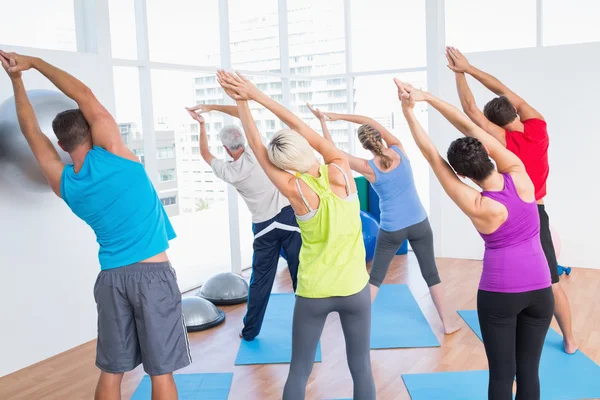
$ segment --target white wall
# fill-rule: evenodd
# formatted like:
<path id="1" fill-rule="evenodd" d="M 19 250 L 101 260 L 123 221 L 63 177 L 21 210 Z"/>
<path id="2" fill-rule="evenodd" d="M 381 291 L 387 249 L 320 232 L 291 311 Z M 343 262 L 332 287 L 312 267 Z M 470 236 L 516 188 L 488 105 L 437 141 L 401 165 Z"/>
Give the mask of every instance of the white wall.
<path id="1" fill-rule="evenodd" d="M 600 147 L 600 126 L 597 121 L 600 110 L 600 80 L 598 76 L 600 69 L 600 43 L 586 44 L 501 51 L 467 54 L 470 62 L 477 67 L 498 77 L 546 117 L 550 139 L 550 176 L 548 182 L 548 194 L 545 200 L 551 223 L 559 234 L 562 241 L 562 251 L 559 261 L 562 265 L 590 268 L 600 268 L 595 249 L 599 236 L 596 230 L 600 223 L 600 214 L 594 208 L 600 193 L 596 172 L 598 167 L 597 152 Z M 438 256 L 479 259 L 483 256 L 483 242 L 469 221 L 443 192 L 432 175 L 431 205 L 433 224 L 436 236 L 436 251 Z M 429 130 L 433 139 L 444 156 L 450 142 L 460 135 L 434 109 L 430 113 Z M 441 54 L 437 68 L 432 68 L 429 73 L 438 73 L 439 87 L 436 95 L 460 107 L 453 73 L 445 67 L 447 63 Z M 480 108 L 495 95 L 469 77 L 469 82 Z"/>
<path id="2" fill-rule="evenodd" d="M 1 269 L 0 280 L 0 377 L 96 338 L 96 313 L 93 295 L 93 285 L 99 269 L 97 258 L 98 247 L 91 229 L 71 213 L 67 206 L 51 192 L 37 193 L 20 190 L 0 180 L 0 265 Z M 16 51 L 39 56 L 77 76 L 90 87 L 110 111 L 114 111 L 114 101 L 112 88 L 112 66 L 92 54 L 52 52 L 3 46 L 5 51 Z M 36 71 L 28 71 L 22 75 L 27 89 L 54 89 L 53 85 Z M 9 80 L 2 71 L 0 75 L 0 102 L 13 95 Z"/>

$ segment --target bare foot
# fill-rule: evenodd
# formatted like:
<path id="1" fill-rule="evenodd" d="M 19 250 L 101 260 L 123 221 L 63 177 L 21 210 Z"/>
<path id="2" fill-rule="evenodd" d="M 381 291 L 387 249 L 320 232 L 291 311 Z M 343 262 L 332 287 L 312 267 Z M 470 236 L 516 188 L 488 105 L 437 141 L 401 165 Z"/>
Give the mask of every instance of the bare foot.
<path id="1" fill-rule="evenodd" d="M 453 323 L 448 325 L 444 325 L 444 333 L 445 335 L 449 335 L 454 333 L 461 329 L 461 326 L 456 322 Z"/>
<path id="2" fill-rule="evenodd" d="M 577 343 L 569 343 L 565 341 L 564 342 L 564 348 L 566 353 L 569 354 L 573 354 L 577 352 L 578 348 L 576 344 Z"/>

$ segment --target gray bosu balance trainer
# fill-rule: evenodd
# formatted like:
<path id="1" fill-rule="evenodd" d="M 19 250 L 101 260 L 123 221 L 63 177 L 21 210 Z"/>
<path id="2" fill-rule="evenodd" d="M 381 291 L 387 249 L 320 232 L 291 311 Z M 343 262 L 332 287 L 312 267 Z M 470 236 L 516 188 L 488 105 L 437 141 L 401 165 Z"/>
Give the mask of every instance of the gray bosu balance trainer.
<path id="1" fill-rule="evenodd" d="M 216 305 L 232 305 L 246 302 L 248 297 L 248 283 L 239 275 L 229 272 L 220 273 L 208 279 L 196 294 L 198 296 L 207 300 Z"/>
<path id="2" fill-rule="evenodd" d="M 222 323 L 225 319 L 225 313 L 210 302 L 202 298 L 195 296 L 182 298 L 182 310 L 186 327 L 188 332 L 193 332 L 205 330 L 216 326 Z"/>

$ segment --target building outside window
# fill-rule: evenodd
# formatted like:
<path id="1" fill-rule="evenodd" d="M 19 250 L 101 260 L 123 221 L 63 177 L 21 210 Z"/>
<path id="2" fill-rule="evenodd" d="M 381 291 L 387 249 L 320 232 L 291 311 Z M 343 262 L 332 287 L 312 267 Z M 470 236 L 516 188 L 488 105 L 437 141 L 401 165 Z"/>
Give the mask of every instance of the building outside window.
<path id="1" fill-rule="evenodd" d="M 161 147 L 157 148 L 157 159 L 173 158 L 175 157 L 174 150 L 175 149 L 171 146 L 167 147 Z"/>
<path id="2" fill-rule="evenodd" d="M 159 173 L 159 181 L 164 182 L 171 181 L 175 180 L 175 169 L 169 169 L 165 170 L 160 170 Z"/>

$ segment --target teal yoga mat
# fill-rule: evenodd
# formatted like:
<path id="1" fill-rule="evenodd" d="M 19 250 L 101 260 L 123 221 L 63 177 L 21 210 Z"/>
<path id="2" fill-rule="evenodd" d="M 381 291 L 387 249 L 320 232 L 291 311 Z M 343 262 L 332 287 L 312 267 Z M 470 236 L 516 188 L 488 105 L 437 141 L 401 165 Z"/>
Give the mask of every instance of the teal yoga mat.
<path id="1" fill-rule="evenodd" d="M 488 397 L 488 383 L 489 375 L 488 371 L 465 371 L 463 372 L 448 372 L 434 373 L 412 374 L 403 374 L 402 377 L 410 395 L 412 400 L 486 400 Z"/>
<path id="2" fill-rule="evenodd" d="M 292 343 L 292 329 L 293 313 L 295 302 L 295 297 L 293 293 L 287 293 L 283 294 L 271 294 L 260 333 L 253 341 L 249 341 L 241 340 L 240 346 L 235 363 L 237 365 L 272 364 L 288 363 L 291 361 Z M 321 356 L 320 345 L 319 343 L 315 357 L 315 362 L 321 362 Z"/>
<path id="3" fill-rule="evenodd" d="M 600 367 L 579 350 L 573 355 L 565 354 L 563 346 L 563 337 L 550 327 L 546 337 L 541 357 L 539 371 L 541 391 L 541 399 L 548 400 L 571 400 L 600 398 Z M 476 310 L 458 311 L 461 316 L 477 336 L 482 340 L 481 332 Z"/>
<path id="4" fill-rule="evenodd" d="M 178 392 L 179 400 L 227 400 L 229 395 L 233 374 L 231 373 L 208 373 L 206 374 L 175 374 L 174 377 Z M 151 384 L 150 377 L 145 375 L 130 400 L 151 400 Z"/>
<path id="5" fill-rule="evenodd" d="M 390 285 L 382 285 L 372 306 L 371 341 L 371 349 L 407 348 L 424 347 L 436 347 L 440 346 L 439 342 L 409 289 L 407 285 L 401 284 L 392 284 Z"/>

